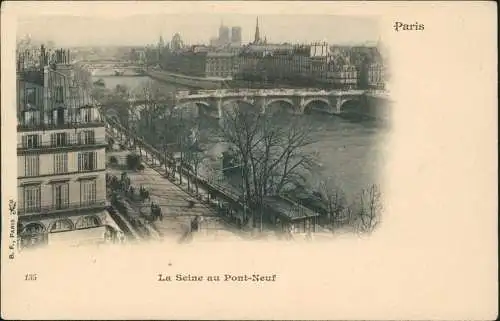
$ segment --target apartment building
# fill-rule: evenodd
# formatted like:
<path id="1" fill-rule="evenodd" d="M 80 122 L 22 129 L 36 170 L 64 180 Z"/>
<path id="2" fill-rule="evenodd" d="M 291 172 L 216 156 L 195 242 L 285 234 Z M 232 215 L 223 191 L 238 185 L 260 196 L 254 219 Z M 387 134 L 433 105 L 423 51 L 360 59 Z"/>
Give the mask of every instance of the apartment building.
<path id="1" fill-rule="evenodd" d="M 357 88 L 359 83 L 359 73 L 356 67 L 352 65 L 345 64 L 341 65 L 330 64 L 327 74 L 327 78 L 330 83 L 334 84 L 336 88 L 349 89 Z"/>
<path id="2" fill-rule="evenodd" d="M 384 89 L 385 85 L 385 70 L 384 66 L 380 63 L 374 63 L 368 66 L 368 70 L 367 81 L 369 88 L 376 89 Z"/>
<path id="3" fill-rule="evenodd" d="M 206 66 L 206 77 L 231 78 L 237 70 L 238 66 L 237 60 L 238 56 L 230 52 L 208 52 L 206 59 L 207 59 Z"/>
<path id="4" fill-rule="evenodd" d="M 20 54 L 18 58 L 17 71 L 17 106 L 18 128 L 17 134 L 18 190 L 18 235 L 20 247 L 24 248 L 64 241 L 77 245 L 86 242 L 101 242 L 114 239 L 121 232 L 106 210 L 105 153 L 105 125 L 99 111 L 86 90 L 78 83 L 69 59 L 69 52 L 58 50 L 51 57 L 42 47 L 38 56 Z M 25 57 L 30 57 L 31 61 L 27 62 Z"/>

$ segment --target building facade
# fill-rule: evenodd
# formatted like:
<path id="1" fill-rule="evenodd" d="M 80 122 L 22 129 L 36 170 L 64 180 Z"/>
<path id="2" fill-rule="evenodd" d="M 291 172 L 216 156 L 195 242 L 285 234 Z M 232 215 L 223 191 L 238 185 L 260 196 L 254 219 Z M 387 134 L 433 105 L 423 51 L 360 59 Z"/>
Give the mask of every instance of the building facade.
<path id="1" fill-rule="evenodd" d="M 368 66 L 368 76 L 367 74 L 368 80 L 368 84 L 369 88 L 376 89 L 384 89 L 385 85 L 385 69 L 383 65 L 379 63 L 375 63 Z"/>
<path id="2" fill-rule="evenodd" d="M 95 233 L 95 228 L 102 232 L 102 241 L 115 237 L 119 229 L 106 211 L 105 152 L 105 123 L 87 91 L 77 82 L 70 61 L 68 52 L 58 51 L 51 61 L 42 46 L 38 62 L 26 63 L 26 56 L 19 56 L 17 75 L 17 108 L 18 128 L 17 137 L 18 187 L 18 234 L 20 246 L 24 248 L 50 243 L 54 233 L 68 233 L 78 230 L 80 235 L 84 232 Z M 56 238 L 62 238 L 60 234 Z"/>
<path id="3" fill-rule="evenodd" d="M 346 64 L 344 65 L 337 65 L 331 64 L 327 73 L 327 78 L 328 82 L 332 84 L 334 88 L 349 89 L 353 89 L 358 87 L 359 79 L 359 74 L 358 70 L 355 66 Z"/>
<path id="4" fill-rule="evenodd" d="M 208 52 L 206 56 L 206 64 L 205 77 L 232 78 L 238 67 L 237 55 L 229 52 Z"/>
<path id="5" fill-rule="evenodd" d="M 194 47 L 190 49 L 180 52 L 169 54 L 164 61 L 163 65 L 163 69 L 172 72 L 195 77 L 206 77 L 231 78 L 238 68 L 238 57 L 237 53 L 225 51 L 217 52 L 210 51 L 206 48 L 203 50 L 199 50 L 199 47 Z"/>
<path id="6" fill-rule="evenodd" d="M 327 88 L 340 88 L 383 89 L 386 79 L 385 67 L 376 48 L 363 46 L 356 47 L 338 46 L 330 46 L 326 43 L 317 43 L 309 45 L 269 44 L 254 44 L 243 47 L 239 56 L 240 65 L 235 75 L 235 79 L 253 82 L 257 82 L 276 86 L 280 85 L 307 86 L 312 85 Z M 258 28 L 255 33 L 258 35 Z"/>
<path id="7" fill-rule="evenodd" d="M 312 66 L 314 59 L 311 59 L 308 46 L 296 46 L 288 44 L 253 45 L 253 44 L 244 48 L 239 56 L 239 66 L 236 78 L 244 80 L 263 82 L 281 82 L 300 85 L 310 83 Z"/>
<path id="8" fill-rule="evenodd" d="M 205 77 L 206 73 L 206 60 L 207 52 L 202 51 L 198 52 L 194 50 L 182 50 L 184 51 L 171 52 L 167 54 L 162 62 L 162 67 L 164 70 L 185 75 L 199 77 Z"/>

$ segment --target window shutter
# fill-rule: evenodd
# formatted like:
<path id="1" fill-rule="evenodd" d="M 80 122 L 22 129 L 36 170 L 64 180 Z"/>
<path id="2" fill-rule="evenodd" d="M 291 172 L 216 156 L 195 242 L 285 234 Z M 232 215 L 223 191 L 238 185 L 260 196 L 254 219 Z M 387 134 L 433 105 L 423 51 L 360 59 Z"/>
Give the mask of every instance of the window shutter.
<path id="1" fill-rule="evenodd" d="M 69 204 L 69 185 L 70 184 L 66 183 L 64 185 L 64 192 L 65 204 Z"/>
<path id="2" fill-rule="evenodd" d="M 39 175 L 40 170 L 39 159 L 39 155 L 35 155 L 34 158 L 34 164 L 35 162 L 34 167 L 35 175 Z"/>
<path id="3" fill-rule="evenodd" d="M 97 154 L 98 153 L 94 152 L 92 154 L 93 161 L 92 164 L 91 169 L 96 169 L 97 167 Z"/>
<path id="4" fill-rule="evenodd" d="M 22 137 L 22 143 L 23 147 L 27 147 L 27 136 L 25 135 L 23 136 Z"/>
<path id="5" fill-rule="evenodd" d="M 79 153 L 78 156 L 78 170 L 81 171 L 83 166 L 82 165 L 82 153 Z"/>
<path id="6" fill-rule="evenodd" d="M 52 187 L 52 205 L 55 207 L 57 204 L 57 189 L 59 185 L 57 184 L 53 184 Z"/>
<path id="7" fill-rule="evenodd" d="M 55 134 L 51 134 L 51 146 L 55 146 L 56 144 L 56 136 Z"/>

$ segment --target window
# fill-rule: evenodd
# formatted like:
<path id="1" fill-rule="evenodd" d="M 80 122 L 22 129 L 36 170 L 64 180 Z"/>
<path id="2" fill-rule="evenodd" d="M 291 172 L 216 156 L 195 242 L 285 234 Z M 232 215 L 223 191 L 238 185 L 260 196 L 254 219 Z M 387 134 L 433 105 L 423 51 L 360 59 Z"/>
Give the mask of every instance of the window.
<path id="1" fill-rule="evenodd" d="M 92 122 L 92 114 L 93 108 L 82 108 L 80 109 L 81 121 L 83 123 L 88 123 Z"/>
<path id="2" fill-rule="evenodd" d="M 40 135 L 26 135 L 24 136 L 23 137 L 23 147 L 26 148 L 38 148 L 40 144 Z"/>
<path id="3" fill-rule="evenodd" d="M 34 176 L 38 176 L 39 174 L 39 155 L 26 155 L 25 158 L 25 176 L 29 177 Z"/>
<path id="4" fill-rule="evenodd" d="M 79 143 L 82 144 L 88 145 L 89 144 L 95 144 L 95 134 L 93 130 L 88 130 L 80 133 L 79 134 Z"/>
<path id="5" fill-rule="evenodd" d="M 100 225 L 99 219 L 97 217 L 93 216 L 85 216 L 87 217 L 83 217 L 77 224 L 76 228 L 80 229 L 83 228 L 87 228 L 96 227 Z"/>
<path id="6" fill-rule="evenodd" d="M 33 212 L 40 211 L 40 206 L 41 192 L 40 185 L 31 185 L 29 186 L 25 186 L 24 189 L 24 207 L 26 212 L 28 213 Z"/>
<path id="7" fill-rule="evenodd" d="M 23 230 L 23 235 L 27 235 L 40 234 L 44 232 L 44 230 L 43 226 L 37 223 L 30 223 L 32 224 L 28 224 Z"/>
<path id="8" fill-rule="evenodd" d="M 64 91 L 62 86 L 57 86 L 55 89 L 55 96 L 54 98 L 55 102 L 59 103 L 63 103 L 64 99 Z"/>
<path id="9" fill-rule="evenodd" d="M 90 180 L 82 180 L 81 183 L 81 204 L 83 205 L 87 205 L 94 204 L 96 201 L 96 181 L 97 180 L 94 179 Z"/>
<path id="10" fill-rule="evenodd" d="M 84 171 L 95 170 L 96 168 L 96 163 L 97 153 L 95 152 L 80 152 L 78 156 L 78 170 L 80 171 Z"/>
<path id="11" fill-rule="evenodd" d="M 61 231 L 65 231 L 72 230 L 72 226 L 73 226 L 70 220 L 66 219 L 60 219 L 62 220 L 57 220 L 52 226 L 50 231 L 52 232 Z"/>
<path id="12" fill-rule="evenodd" d="M 26 88 L 25 95 L 25 103 L 31 107 L 36 104 L 36 92 L 35 88 Z"/>
<path id="13" fill-rule="evenodd" d="M 64 132 L 60 133 L 51 134 L 51 145 L 55 147 L 68 145 L 67 144 L 67 133 Z"/>
<path id="14" fill-rule="evenodd" d="M 52 200 L 53 208 L 58 209 L 63 209 L 68 207 L 69 203 L 69 190 L 68 183 L 57 183 L 53 185 Z"/>
<path id="15" fill-rule="evenodd" d="M 57 153 L 59 154 L 54 154 L 54 173 L 56 174 L 67 173 L 68 171 L 68 154 L 66 153 Z"/>
<path id="16" fill-rule="evenodd" d="M 78 87 L 73 86 L 71 87 L 70 88 L 70 98 L 74 100 L 74 99 L 78 98 Z"/>
<path id="17" fill-rule="evenodd" d="M 66 108 L 61 107 L 53 110 L 53 123 L 57 125 L 63 125 L 65 124 L 65 120 L 67 113 L 65 109 Z"/>

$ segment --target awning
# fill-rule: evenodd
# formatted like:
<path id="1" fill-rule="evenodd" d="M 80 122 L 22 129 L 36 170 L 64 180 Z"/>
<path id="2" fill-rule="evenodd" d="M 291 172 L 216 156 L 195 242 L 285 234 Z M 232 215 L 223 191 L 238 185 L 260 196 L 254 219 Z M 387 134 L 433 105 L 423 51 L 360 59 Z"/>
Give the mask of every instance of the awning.
<path id="1" fill-rule="evenodd" d="M 106 228 L 104 225 L 99 227 L 89 228 L 83 229 L 60 232 L 52 233 L 48 233 L 48 241 L 49 245 L 63 245 L 72 247 L 77 246 L 97 244 L 104 243 L 105 239 Z"/>

